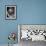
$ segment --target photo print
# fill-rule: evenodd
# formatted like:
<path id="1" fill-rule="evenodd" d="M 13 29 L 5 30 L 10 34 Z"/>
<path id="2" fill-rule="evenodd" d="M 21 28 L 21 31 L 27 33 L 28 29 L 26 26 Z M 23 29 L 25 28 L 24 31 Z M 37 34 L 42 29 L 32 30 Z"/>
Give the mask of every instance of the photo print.
<path id="1" fill-rule="evenodd" d="M 5 19 L 9 20 L 13 20 L 11 19 L 15 20 L 16 18 L 16 5 L 6 5 L 6 9 L 5 7 L 6 12 L 5 15 L 6 13 Z"/>

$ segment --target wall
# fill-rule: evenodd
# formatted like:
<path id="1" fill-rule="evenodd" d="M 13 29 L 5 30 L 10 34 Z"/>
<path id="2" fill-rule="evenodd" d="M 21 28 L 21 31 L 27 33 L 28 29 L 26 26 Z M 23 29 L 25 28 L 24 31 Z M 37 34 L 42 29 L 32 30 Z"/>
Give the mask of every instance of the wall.
<path id="1" fill-rule="evenodd" d="M 15 30 L 16 34 L 18 32 L 17 27 L 18 24 L 46 24 L 46 0 L 10 0 L 12 1 L 8 0 L 0 0 L 0 44 L 7 44 L 8 42 L 7 35 L 8 37 L 9 32 L 14 32 Z M 15 20 L 5 20 L 5 5 L 10 5 L 8 4 L 15 5 L 13 4 L 17 5 L 17 19 Z M 16 40 L 16 42 L 17 42 L 17 41 Z"/>

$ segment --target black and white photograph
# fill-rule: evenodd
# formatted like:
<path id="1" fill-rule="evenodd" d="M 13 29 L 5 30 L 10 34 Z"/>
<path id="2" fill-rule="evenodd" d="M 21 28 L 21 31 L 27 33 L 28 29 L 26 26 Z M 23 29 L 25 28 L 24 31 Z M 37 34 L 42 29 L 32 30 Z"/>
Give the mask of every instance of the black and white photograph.
<path id="1" fill-rule="evenodd" d="M 15 20 L 16 18 L 16 5 L 6 5 L 5 8 L 5 19 L 8 20 L 13 20 L 11 19 Z"/>
<path id="2" fill-rule="evenodd" d="M 40 45 L 41 42 L 41 44 L 45 42 L 46 42 L 46 25 L 35 25 L 31 24 L 33 25 L 29 24 L 22 24 L 18 25 L 18 39 L 19 37 L 18 41 L 20 42 L 20 46 L 29 46 L 33 45 L 34 46 L 34 44 L 38 45 L 36 44 Z"/>

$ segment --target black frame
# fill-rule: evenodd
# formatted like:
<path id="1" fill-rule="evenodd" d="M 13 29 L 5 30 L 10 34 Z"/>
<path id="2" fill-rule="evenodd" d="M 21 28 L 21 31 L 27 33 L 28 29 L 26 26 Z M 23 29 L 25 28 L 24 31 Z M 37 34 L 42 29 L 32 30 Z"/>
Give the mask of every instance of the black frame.
<path id="1" fill-rule="evenodd" d="M 5 5 L 5 20 L 16 20 L 17 18 L 17 6 L 15 5 Z M 15 12 L 16 10 L 16 16 L 15 14 L 16 18 L 14 19 L 9 19 L 11 18 L 7 19 L 6 16 L 6 7 L 10 7 L 11 6 L 16 8 Z"/>

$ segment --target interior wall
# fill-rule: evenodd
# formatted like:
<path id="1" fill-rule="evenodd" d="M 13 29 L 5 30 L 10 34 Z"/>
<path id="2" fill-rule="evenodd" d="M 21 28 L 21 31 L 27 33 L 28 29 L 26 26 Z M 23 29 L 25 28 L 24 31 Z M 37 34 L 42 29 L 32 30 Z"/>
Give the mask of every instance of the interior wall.
<path id="1" fill-rule="evenodd" d="M 0 0 L 0 44 L 7 44 L 8 43 L 8 39 L 7 39 L 9 32 L 16 32 L 17 35 L 18 32 L 18 26 L 17 28 L 18 24 L 46 24 L 46 0 Z M 5 20 L 5 5 L 16 5 L 17 7 L 17 19 L 15 20 Z M 16 42 L 17 44 L 17 41 Z"/>

